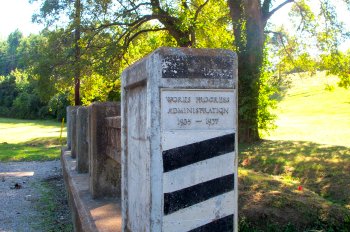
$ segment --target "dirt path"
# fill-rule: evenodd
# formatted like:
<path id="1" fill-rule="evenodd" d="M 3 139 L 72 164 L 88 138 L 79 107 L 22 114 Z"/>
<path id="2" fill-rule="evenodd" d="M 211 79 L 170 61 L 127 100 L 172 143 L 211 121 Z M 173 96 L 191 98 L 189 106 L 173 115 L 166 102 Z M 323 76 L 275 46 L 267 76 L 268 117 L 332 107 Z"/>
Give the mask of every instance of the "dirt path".
<path id="1" fill-rule="evenodd" d="M 36 162 L 16 162 L 0 163 L 0 232 L 55 231 L 68 231 L 72 230 L 65 192 L 60 163 L 57 159 L 56 161 Z"/>

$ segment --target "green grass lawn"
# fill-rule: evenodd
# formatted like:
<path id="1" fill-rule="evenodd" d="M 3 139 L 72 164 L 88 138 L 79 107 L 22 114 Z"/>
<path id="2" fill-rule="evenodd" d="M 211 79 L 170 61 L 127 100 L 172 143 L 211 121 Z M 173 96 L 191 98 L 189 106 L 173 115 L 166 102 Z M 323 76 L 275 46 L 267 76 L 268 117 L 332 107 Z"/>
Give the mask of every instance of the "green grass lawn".
<path id="1" fill-rule="evenodd" d="M 280 102 L 276 113 L 278 117 L 276 121 L 277 129 L 273 131 L 260 142 L 252 145 L 241 145 L 239 158 L 240 196 L 240 231 L 350 231 L 350 90 L 343 89 L 336 86 L 334 78 L 325 77 L 324 73 L 319 73 L 315 77 L 301 77 L 297 75 L 292 78 L 292 86 Z M 327 85 L 335 86 L 332 92 L 325 89 Z M 301 186 L 302 190 L 298 190 Z"/>
<path id="2" fill-rule="evenodd" d="M 276 122 L 277 129 L 270 134 L 266 139 L 273 140 L 281 140 L 304 141 L 314 142 L 320 144 L 326 144 L 344 146 L 350 146 L 350 89 L 346 89 L 336 86 L 336 78 L 332 77 L 326 77 L 324 73 L 320 73 L 315 77 L 301 77 L 297 75 L 292 77 L 292 87 L 288 90 L 284 99 L 280 102 L 276 111 L 278 118 Z M 325 89 L 327 85 L 335 86 L 332 92 Z"/>
<path id="3" fill-rule="evenodd" d="M 46 120 L 23 120 L 4 118 L 0 118 L 0 161 L 32 161 L 57 159 L 60 154 L 60 140 L 61 124 L 57 122 Z M 62 136 L 63 144 L 66 136 L 65 127 Z"/>

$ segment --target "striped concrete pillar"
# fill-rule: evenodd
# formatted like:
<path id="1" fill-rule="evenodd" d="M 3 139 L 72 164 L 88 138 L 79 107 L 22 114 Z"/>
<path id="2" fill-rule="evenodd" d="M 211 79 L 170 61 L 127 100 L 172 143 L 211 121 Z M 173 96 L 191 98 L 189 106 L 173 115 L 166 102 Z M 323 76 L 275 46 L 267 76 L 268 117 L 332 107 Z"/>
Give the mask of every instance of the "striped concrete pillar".
<path id="1" fill-rule="evenodd" d="M 161 48 L 129 68 L 123 72 L 122 83 L 122 199 L 123 231 L 139 232 L 143 231 L 158 232 L 198 232 L 202 231 L 219 232 L 228 232 L 237 231 L 237 142 L 237 61 L 235 53 L 225 50 L 176 48 Z"/>

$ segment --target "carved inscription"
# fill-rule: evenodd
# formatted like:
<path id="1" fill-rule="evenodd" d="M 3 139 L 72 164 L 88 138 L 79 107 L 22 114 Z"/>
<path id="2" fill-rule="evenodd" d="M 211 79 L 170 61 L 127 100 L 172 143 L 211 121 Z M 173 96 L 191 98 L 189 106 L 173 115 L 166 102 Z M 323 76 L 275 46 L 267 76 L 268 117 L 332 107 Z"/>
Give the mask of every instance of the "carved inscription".
<path id="1" fill-rule="evenodd" d="M 234 129 L 235 120 L 235 104 L 234 97 L 235 93 L 234 90 L 162 90 L 161 94 L 162 124 L 163 130 L 184 130 L 189 129 L 193 130 L 230 129 Z"/>

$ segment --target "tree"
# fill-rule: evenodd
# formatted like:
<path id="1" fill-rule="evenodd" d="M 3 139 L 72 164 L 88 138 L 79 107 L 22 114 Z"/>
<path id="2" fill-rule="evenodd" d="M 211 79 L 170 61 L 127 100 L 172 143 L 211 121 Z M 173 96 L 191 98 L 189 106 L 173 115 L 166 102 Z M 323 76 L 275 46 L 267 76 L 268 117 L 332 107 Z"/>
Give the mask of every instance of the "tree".
<path id="1" fill-rule="evenodd" d="M 22 33 L 18 30 L 13 31 L 15 32 L 10 33 L 6 41 L 1 44 L 0 45 L 0 75 L 8 75 L 14 70 L 19 67 L 18 61 L 20 56 L 17 50 L 23 37 Z"/>
<path id="2" fill-rule="evenodd" d="M 286 0 L 273 8 L 273 0 L 266 0 L 262 3 L 258 0 L 228 0 L 234 35 L 234 49 L 237 51 L 239 59 L 239 122 L 239 130 L 241 141 L 251 142 L 259 139 L 259 127 L 265 129 L 267 124 L 272 119 L 271 114 L 268 114 L 269 100 L 265 95 L 269 92 L 264 90 L 267 86 L 262 80 L 266 81 L 266 76 L 261 79 L 264 61 L 265 41 L 266 43 L 265 30 L 269 18 L 277 11 L 287 4 L 294 2 L 298 6 L 296 10 L 299 10 L 303 16 L 309 16 L 309 10 L 303 1 Z M 199 17 L 209 5 L 214 3 L 208 0 L 206 1 L 194 0 L 168 1 L 151 0 L 147 1 L 118 1 L 119 5 L 115 5 L 115 12 L 106 17 L 103 13 L 103 20 L 97 20 L 96 26 L 91 28 L 94 33 L 99 33 L 105 29 L 109 30 L 115 27 L 117 42 L 120 46 L 121 50 L 127 50 L 131 41 L 141 34 L 151 32 L 163 30 L 167 31 L 175 40 L 178 46 L 185 47 L 199 47 L 197 41 L 197 36 L 201 31 L 199 26 L 200 22 Z M 112 8 L 113 1 L 105 5 L 105 9 Z M 119 54 L 123 55 L 124 51 Z"/>
<path id="3" fill-rule="evenodd" d="M 74 9 L 75 7 L 74 22 L 74 49 L 75 53 L 74 56 L 75 60 L 74 73 L 74 79 L 75 105 L 81 105 L 80 92 L 80 83 L 81 69 L 80 65 L 81 51 L 79 41 L 80 41 L 81 33 L 81 29 L 80 31 L 81 25 L 81 12 L 82 8 L 81 1 L 79 0 L 75 0 Z"/>
<path id="4" fill-rule="evenodd" d="M 325 68 L 326 69 L 328 74 L 332 74 L 338 76 L 340 80 L 338 84 L 341 87 L 348 88 L 346 89 L 350 88 L 350 50 L 349 50 L 345 53 L 337 51 L 330 54 L 320 56 L 322 57 L 322 62 L 323 68 Z"/>
<path id="5" fill-rule="evenodd" d="M 288 4 L 293 4 L 292 10 L 291 14 L 295 17 L 300 17 L 300 21 L 299 28 L 303 31 L 310 32 L 308 36 L 313 36 L 324 45 L 329 47 L 336 45 L 337 40 L 336 37 L 339 33 L 342 25 L 338 23 L 335 9 L 332 3 L 326 0 L 320 0 L 319 9 L 319 15 L 327 26 L 317 25 L 316 20 L 310 6 L 311 1 L 303 0 L 287 0 L 281 1 L 263 0 L 228 0 L 235 38 L 234 42 L 238 56 L 239 64 L 238 70 L 239 76 L 239 132 L 241 141 L 248 142 L 259 140 L 259 119 L 258 115 L 259 109 L 259 95 L 261 84 L 262 71 L 264 60 L 264 50 L 266 43 L 266 28 L 269 20 L 273 14 Z M 319 26 L 321 31 L 317 32 L 314 26 Z M 344 1 L 349 4 L 348 0 Z"/>
<path id="6" fill-rule="evenodd" d="M 314 13 L 315 7 L 310 0 L 226 0 L 211 1 L 207 0 L 178 0 L 174 1 L 166 0 L 121 0 L 115 1 L 96 0 L 92 1 L 80 0 L 81 6 L 80 26 L 81 34 L 79 38 L 80 52 L 80 58 L 79 65 L 80 71 L 89 71 L 85 78 L 95 72 L 103 76 L 113 76 L 107 69 L 116 70 L 120 72 L 130 47 L 144 34 L 156 34 L 166 41 L 163 43 L 185 47 L 217 47 L 235 49 L 239 59 L 238 71 L 239 75 L 239 131 L 241 141 L 248 142 L 259 140 L 259 129 L 265 129 L 272 118 L 268 111 L 271 104 L 269 97 L 272 91 L 267 82 L 268 78 L 266 46 L 266 34 L 272 32 L 268 22 L 272 15 L 288 4 L 292 4 L 290 15 L 299 22 L 297 27 L 303 32 L 303 36 L 312 36 L 317 43 L 318 48 L 324 50 L 334 48 L 339 40 L 338 36 L 341 32 L 342 25 L 337 20 L 336 12 L 332 3 L 326 0 L 319 0 L 319 10 Z M 54 22 L 63 11 L 71 20 L 65 27 L 64 31 L 69 34 L 77 24 L 72 9 L 76 9 L 70 0 L 40 0 L 43 2 L 40 17 L 50 23 Z M 210 36 L 216 37 L 220 30 L 220 42 L 216 43 L 208 42 Z M 349 0 L 343 0 L 346 4 L 350 5 Z M 231 31 L 226 29 L 232 25 Z M 308 54 L 300 58 L 308 58 Z M 210 27 L 204 24 L 216 25 Z M 233 44 L 227 46 L 228 41 Z M 204 19 L 210 17 L 210 21 Z M 75 59 L 74 64 L 79 62 Z"/>
<path id="7" fill-rule="evenodd" d="M 138 36 L 143 33 L 162 31 L 167 31 L 175 40 L 178 46 L 183 47 L 194 47 L 196 44 L 196 33 L 198 18 L 203 10 L 208 4 L 210 0 L 194 0 L 188 1 L 184 0 L 170 1 L 151 0 L 145 1 L 129 1 L 122 0 L 120 1 L 100 1 L 101 7 L 98 9 L 102 9 L 99 16 L 94 14 L 95 18 L 93 23 L 96 23 L 91 28 L 92 34 L 97 34 L 115 27 L 116 44 L 120 44 L 121 48 L 125 51 L 130 43 Z M 114 9 L 113 13 L 107 9 Z"/>
<path id="8" fill-rule="evenodd" d="M 81 17 L 83 6 L 81 0 L 75 0 L 73 5 L 71 0 L 57 0 L 59 1 L 44 0 L 41 5 L 40 14 L 35 14 L 32 19 L 37 22 L 42 22 L 44 19 L 48 27 L 54 24 L 59 20 L 60 16 L 65 15 L 70 18 L 70 22 L 68 26 L 65 31 L 71 34 L 73 30 L 74 32 L 72 36 L 74 37 L 72 44 L 74 52 L 74 63 L 73 67 L 74 79 L 74 99 L 75 105 L 81 105 L 80 92 L 81 66 L 81 50 L 80 46 L 81 28 Z M 29 0 L 31 3 L 37 0 Z"/>
<path id="9" fill-rule="evenodd" d="M 100 75 L 107 76 L 116 76 L 115 72 L 119 73 L 122 67 L 125 68 L 123 62 L 133 42 L 137 41 L 144 34 L 152 32 L 158 33 L 159 37 L 165 39 L 165 43 L 157 43 L 163 45 L 196 46 L 197 42 L 196 32 L 198 27 L 204 27 L 204 25 L 198 23 L 205 6 L 209 4 L 209 0 L 177 1 L 161 1 L 157 0 L 143 1 L 108 1 L 98 0 L 92 1 L 76 0 L 73 8 L 71 1 L 65 0 L 51 1 L 47 0 L 43 0 L 39 14 L 34 17 L 38 22 L 45 21 L 48 27 L 54 24 L 58 18 L 57 15 L 65 14 L 69 16 L 70 22 L 64 26 L 64 31 L 69 34 L 71 30 L 74 30 L 74 57 L 75 94 L 79 93 L 79 80 L 83 77 L 86 70 L 91 70 L 87 76 L 97 76 L 92 72 L 96 72 Z M 163 36 L 165 31 L 169 32 L 170 36 Z M 226 25 L 221 25 L 220 29 L 226 27 Z M 206 37 L 204 33 L 198 37 Z M 212 15 L 221 15 L 213 12 Z M 79 72 L 81 78 L 77 78 Z M 108 69 L 115 71 L 112 73 Z M 146 55 L 145 51 L 142 55 Z M 90 83 L 92 81 L 84 81 Z"/>
<path id="10" fill-rule="evenodd" d="M 4 107 L 8 108 L 12 107 L 13 102 L 16 98 L 19 93 L 17 88 L 16 85 L 16 78 L 13 76 L 6 76 L 0 83 L 0 107 Z"/>
<path id="11" fill-rule="evenodd" d="M 67 38 L 65 33 L 60 30 L 56 30 L 52 32 L 45 30 L 38 35 L 31 35 L 22 39 L 21 43 L 18 49 L 19 58 L 18 61 L 22 68 L 31 76 L 31 80 L 35 81 L 36 85 L 35 87 L 40 97 L 44 102 L 48 102 L 52 96 L 56 94 L 58 89 L 63 89 L 67 90 L 69 86 L 75 83 L 69 78 L 73 76 L 73 65 L 74 61 L 73 56 L 71 56 L 72 51 L 71 48 L 71 37 Z"/>

